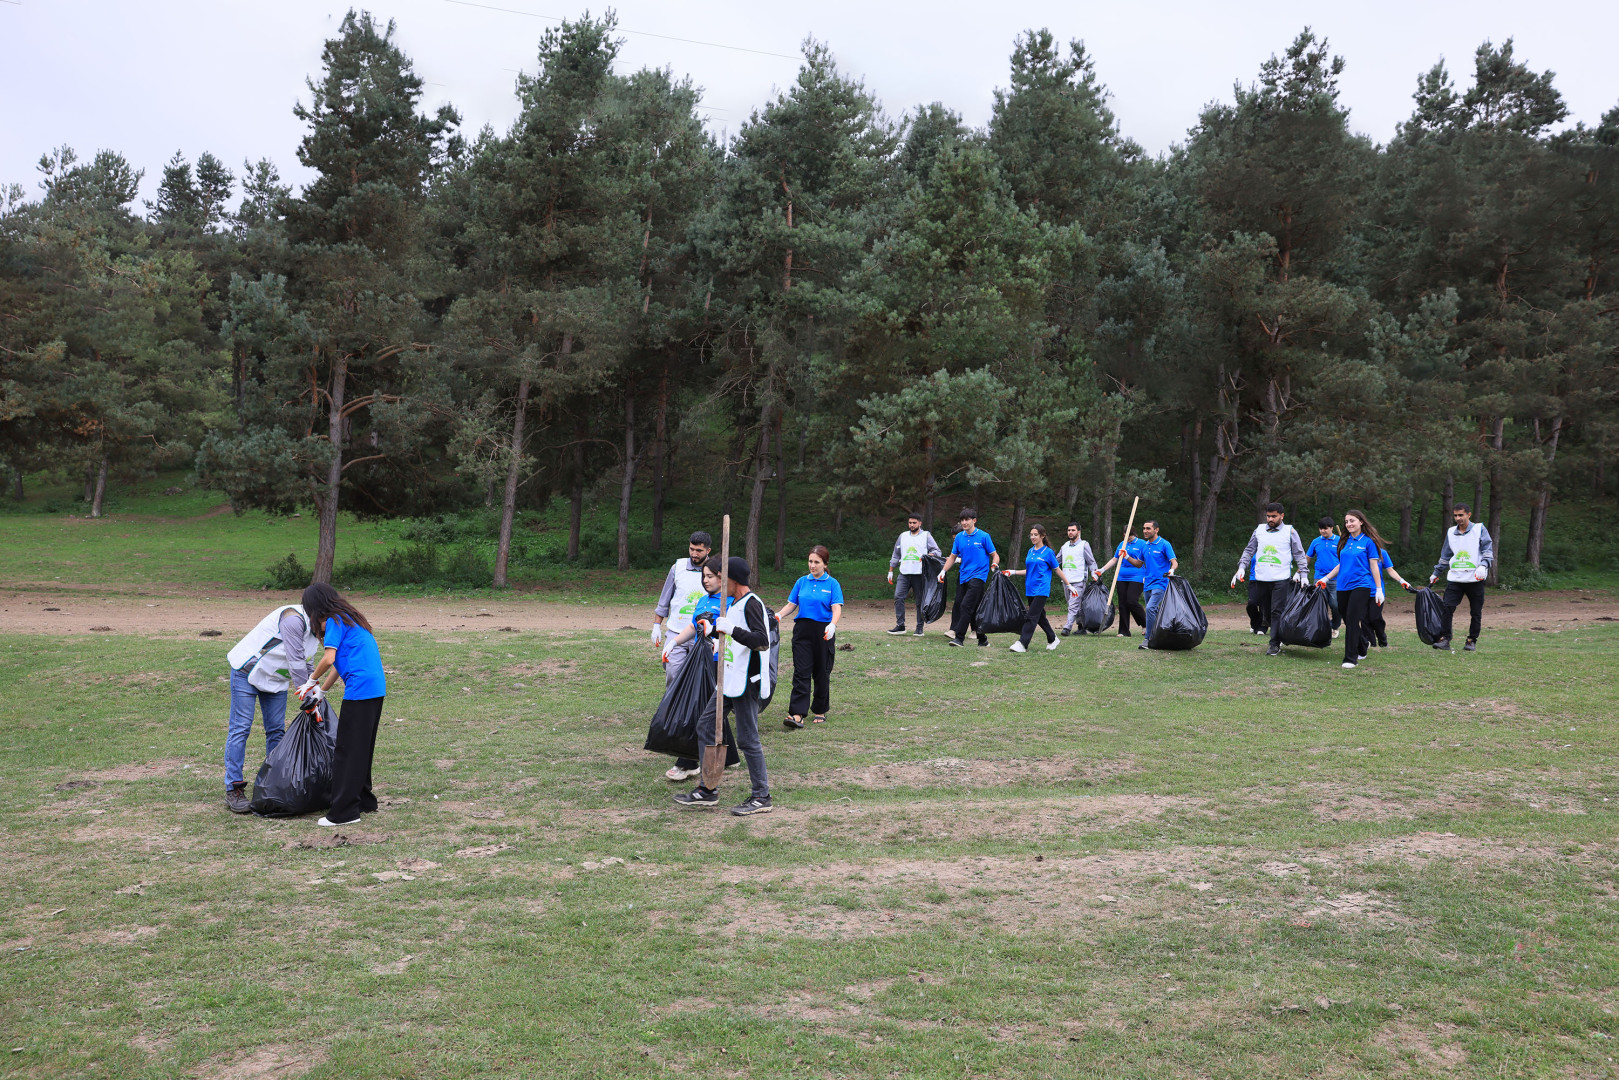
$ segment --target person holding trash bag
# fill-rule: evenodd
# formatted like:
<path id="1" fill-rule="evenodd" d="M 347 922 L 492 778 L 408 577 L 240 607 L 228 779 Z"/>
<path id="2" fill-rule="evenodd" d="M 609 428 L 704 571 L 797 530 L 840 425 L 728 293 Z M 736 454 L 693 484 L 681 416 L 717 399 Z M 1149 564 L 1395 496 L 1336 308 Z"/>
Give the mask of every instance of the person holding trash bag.
<path id="1" fill-rule="evenodd" d="M 915 512 L 907 516 L 907 531 L 899 535 L 892 552 L 888 574 L 888 583 L 895 586 L 894 600 L 896 620 L 895 626 L 887 633 L 900 636 L 906 632 L 906 598 L 908 594 L 914 596 L 917 612 L 915 636 L 923 636 L 925 624 L 923 610 L 926 593 L 923 560 L 929 556 L 942 557 L 941 549 L 930 533 L 922 529 L 922 517 Z"/>
<path id="2" fill-rule="evenodd" d="M 1185 578 L 1166 574 L 1164 589 L 1160 591 L 1147 644 L 1153 650 L 1181 651 L 1198 647 L 1206 637 L 1208 622 L 1192 587 Z"/>
<path id="3" fill-rule="evenodd" d="M 305 611 L 301 605 L 284 605 L 274 609 L 231 649 L 227 656 L 230 667 L 230 708 L 224 758 L 226 808 L 234 813 L 247 814 L 251 808 L 243 772 L 245 753 L 256 706 L 261 714 L 268 758 L 283 738 L 288 689 L 305 683 L 321 651 L 320 639 L 311 632 Z M 323 718 L 329 717 L 329 703 L 319 702 Z"/>
<path id="4" fill-rule="evenodd" d="M 1279 655 L 1281 647 L 1278 619 L 1286 605 L 1291 591 L 1290 585 L 1295 576 L 1302 584 L 1307 580 L 1308 562 L 1297 532 L 1284 521 L 1285 510 L 1281 502 L 1271 502 L 1265 506 L 1265 522 L 1256 527 L 1241 555 L 1233 583 L 1245 581 L 1252 567 L 1252 579 L 1247 586 L 1247 611 L 1253 633 L 1269 632 L 1268 656 Z"/>
<path id="5" fill-rule="evenodd" d="M 712 725 L 712 707 L 705 716 L 701 711 L 704 704 L 712 705 L 718 655 L 718 642 L 715 637 L 715 624 L 723 613 L 721 592 L 724 576 L 720 558 L 714 555 L 704 564 L 703 577 L 706 596 L 696 606 L 692 614 L 692 625 L 681 634 L 694 642 L 689 660 L 669 684 L 650 725 L 644 750 L 675 755 L 678 761 L 664 775 L 672 781 L 688 779 L 701 773 L 698 761 L 698 728 L 704 721 Z M 741 761 L 730 724 L 726 721 L 722 734 L 727 750 L 725 766 L 729 769 Z"/>
<path id="6" fill-rule="evenodd" d="M 1118 563 L 1119 569 L 1116 579 L 1119 619 L 1118 636 L 1130 638 L 1130 622 L 1133 615 L 1137 624 L 1146 628 L 1147 616 L 1141 602 L 1146 579 L 1143 541 L 1127 534 L 1123 538 L 1110 561 L 1097 569 L 1098 578 Z"/>
<path id="7" fill-rule="evenodd" d="M 808 573 L 795 581 L 786 604 L 777 613 L 778 621 L 795 616 L 792 645 L 794 667 L 791 697 L 783 724 L 787 730 L 803 729 L 805 714 L 811 714 L 815 724 L 824 723 L 829 706 L 829 677 L 833 664 L 837 623 L 842 614 L 844 598 L 840 583 L 826 572 L 831 556 L 824 545 L 815 545 L 807 554 Z"/>
<path id="8" fill-rule="evenodd" d="M 1345 534 L 1339 538 L 1337 547 L 1338 565 L 1315 583 L 1319 587 L 1336 581 L 1341 604 L 1345 643 L 1343 669 L 1354 669 L 1370 650 L 1366 635 L 1369 604 L 1384 602 L 1380 553 L 1384 543 L 1363 512 L 1352 509 L 1345 512 Z"/>
<path id="9" fill-rule="evenodd" d="M 964 647 L 966 633 L 973 623 L 990 574 L 999 569 L 1000 557 L 988 533 L 977 528 L 977 510 L 971 507 L 963 507 L 958 515 L 961 528 L 954 537 L 951 551 L 937 579 L 942 584 L 953 565 L 960 563 L 957 601 L 952 620 L 950 646 Z M 977 636 L 978 646 L 987 647 L 989 643 L 987 636 L 980 632 Z"/>
<path id="10" fill-rule="evenodd" d="M 1067 540 L 1058 550 L 1058 560 L 1070 587 L 1067 602 L 1067 617 L 1061 633 L 1064 637 L 1076 631 L 1082 635 L 1086 632 L 1081 616 L 1081 599 L 1082 585 L 1093 580 L 1097 569 L 1095 557 L 1088 542 L 1082 539 L 1079 523 L 1070 521 L 1067 526 Z"/>
<path id="11" fill-rule="evenodd" d="M 1144 628 L 1145 638 L 1138 648 L 1149 649 L 1157 606 L 1162 602 L 1168 578 L 1174 575 L 1179 566 L 1173 547 L 1159 535 L 1158 524 L 1155 520 L 1147 520 L 1142 523 L 1141 559 L 1145 577 L 1146 607 Z"/>
<path id="12" fill-rule="evenodd" d="M 665 665 L 666 686 L 672 682 L 691 651 L 691 636 L 685 638 L 686 644 L 678 649 L 671 649 L 664 645 L 669 635 L 679 635 L 691 624 L 693 611 L 706 594 L 703 588 L 702 571 L 710 555 L 712 540 L 707 532 L 699 531 L 691 534 L 688 543 L 688 557 L 674 562 L 667 574 L 656 606 L 651 636 L 652 645 L 662 647 L 660 655 Z"/>
<path id="13" fill-rule="evenodd" d="M 762 698 L 771 694 L 770 666 L 766 658 L 771 645 L 769 615 L 762 600 L 748 588 L 752 573 L 746 559 L 732 556 L 727 567 L 724 594 L 730 602 L 730 609 L 716 621 L 716 630 L 729 636 L 743 653 L 726 660 L 723 684 L 716 686 L 714 693 L 723 697 L 724 708 L 733 720 L 736 742 L 749 771 L 752 790 L 748 799 L 730 809 L 732 814 L 743 817 L 772 810 L 767 770 L 759 735 L 758 720 Z M 706 809 L 718 806 L 718 792 L 703 787 L 700 779 L 696 789 L 675 797 L 675 802 L 685 808 Z M 699 761 L 705 748 L 714 744 L 714 725 L 712 720 L 717 702 L 712 697 L 705 706 L 709 722 L 698 724 Z"/>
<path id="14" fill-rule="evenodd" d="M 717 556 L 705 560 L 701 574 L 704 596 L 691 608 L 689 625 L 673 636 L 664 636 L 663 651 L 666 675 L 666 691 L 674 685 L 689 658 L 703 658 L 701 643 L 711 637 L 714 621 L 723 613 L 720 595 L 724 575 Z M 664 775 L 670 782 L 681 782 L 698 774 L 701 765 L 694 757 L 680 756 Z M 710 661 L 716 657 L 711 647 L 708 654 Z"/>
<path id="15" fill-rule="evenodd" d="M 1337 539 L 1334 520 L 1325 515 L 1318 519 L 1318 537 L 1314 539 L 1305 554 L 1313 563 L 1313 579 L 1320 582 L 1337 564 Z M 1332 637 L 1337 637 L 1340 631 L 1341 619 L 1336 585 L 1328 583 L 1324 590 L 1331 614 Z"/>
<path id="16" fill-rule="evenodd" d="M 1494 562 L 1493 541 L 1486 527 L 1471 521 L 1472 508 L 1463 502 L 1453 506 L 1454 527 L 1447 529 L 1439 559 L 1430 578 L 1430 584 L 1436 583 L 1442 573 L 1447 582 L 1443 598 L 1445 613 L 1442 638 L 1432 646 L 1443 651 L 1450 651 L 1454 612 L 1464 597 L 1469 601 L 1470 625 L 1463 651 L 1475 651 L 1480 633 L 1486 579 Z"/>
<path id="17" fill-rule="evenodd" d="M 1367 640 L 1380 648 L 1386 648 L 1388 644 L 1386 623 L 1383 610 L 1380 606 L 1373 605 L 1368 610 Z M 1392 579 L 1408 592 L 1414 592 L 1415 588 L 1394 569 L 1391 556 L 1386 547 L 1379 547 L 1379 557 L 1384 576 Z"/>
<path id="18" fill-rule="evenodd" d="M 305 589 L 302 601 L 311 626 L 324 642 L 324 653 L 308 681 L 297 690 L 301 700 L 309 694 L 319 695 L 340 676 L 344 685 L 335 750 L 330 808 L 318 823 L 326 828 L 357 823 L 363 813 L 375 812 L 379 806 L 372 789 L 372 761 L 387 684 L 375 636 L 366 617 L 327 583 L 315 583 Z"/>
<path id="19" fill-rule="evenodd" d="M 1042 524 L 1033 524 L 1030 529 L 1029 539 L 1031 546 L 1024 560 L 1024 569 L 1002 571 L 1007 576 L 1025 576 L 1025 594 L 1027 606 L 1019 640 L 1009 647 L 1011 652 L 1025 653 L 1037 627 L 1045 632 L 1048 652 L 1060 646 L 1060 639 L 1052 628 L 1044 610 L 1050 594 L 1053 574 L 1062 581 L 1065 594 L 1071 593 L 1077 596 L 1078 588 L 1068 577 L 1057 555 L 1048 544 L 1046 532 Z"/>

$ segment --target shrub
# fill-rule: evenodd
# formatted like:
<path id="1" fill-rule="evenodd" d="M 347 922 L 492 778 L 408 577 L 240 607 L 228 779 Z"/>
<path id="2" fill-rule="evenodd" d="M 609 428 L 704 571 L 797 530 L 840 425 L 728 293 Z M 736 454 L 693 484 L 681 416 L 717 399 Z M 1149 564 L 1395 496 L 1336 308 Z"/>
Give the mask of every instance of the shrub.
<path id="1" fill-rule="evenodd" d="M 310 584 L 312 573 L 301 564 L 294 553 L 289 553 L 284 560 L 270 565 L 266 569 L 265 587 L 274 590 L 301 590 Z"/>

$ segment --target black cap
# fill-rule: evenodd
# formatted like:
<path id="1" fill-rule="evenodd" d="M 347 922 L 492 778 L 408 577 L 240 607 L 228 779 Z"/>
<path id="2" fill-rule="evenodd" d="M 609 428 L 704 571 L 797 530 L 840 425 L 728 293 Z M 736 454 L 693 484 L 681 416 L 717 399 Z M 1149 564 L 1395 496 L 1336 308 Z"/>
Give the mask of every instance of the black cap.
<path id="1" fill-rule="evenodd" d="M 732 581 L 744 586 L 751 586 L 751 570 L 745 558 L 734 556 L 729 559 L 727 576 Z"/>

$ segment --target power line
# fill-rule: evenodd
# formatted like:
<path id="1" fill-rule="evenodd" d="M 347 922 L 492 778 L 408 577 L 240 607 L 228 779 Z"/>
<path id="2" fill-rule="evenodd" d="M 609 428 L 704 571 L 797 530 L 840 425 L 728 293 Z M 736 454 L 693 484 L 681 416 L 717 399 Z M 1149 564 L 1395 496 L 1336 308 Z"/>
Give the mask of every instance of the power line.
<path id="1" fill-rule="evenodd" d="M 724 44 L 617 27 L 618 31 L 623 33 L 685 43 L 750 53 L 798 61 L 801 56 L 785 54 L 745 47 Z M 465 0 L 446 0 L 444 2 L 465 6 L 541 19 L 560 23 L 566 21 L 560 17 L 536 13 Z M 18 0 L 4 0 L 4 2 L 18 2 Z"/>

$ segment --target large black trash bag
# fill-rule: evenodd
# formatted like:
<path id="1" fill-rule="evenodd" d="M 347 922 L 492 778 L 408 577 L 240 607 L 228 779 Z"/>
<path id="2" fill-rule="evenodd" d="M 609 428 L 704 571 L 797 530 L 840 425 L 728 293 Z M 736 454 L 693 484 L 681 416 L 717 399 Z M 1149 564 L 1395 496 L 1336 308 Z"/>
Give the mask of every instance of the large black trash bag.
<path id="1" fill-rule="evenodd" d="M 1016 633 L 1021 631 L 1026 613 L 1026 605 L 1016 586 L 1012 584 L 1012 579 L 1004 574 L 992 571 L 974 619 L 974 629 L 978 634 Z"/>
<path id="2" fill-rule="evenodd" d="M 1288 599 L 1279 620 L 1278 638 L 1284 644 L 1317 648 L 1326 648 L 1332 641 L 1330 605 L 1323 589 L 1314 587 L 1297 588 Z"/>
<path id="3" fill-rule="evenodd" d="M 1445 609 L 1441 594 L 1425 587 L 1415 589 L 1415 618 L 1417 633 L 1424 644 L 1431 645 L 1442 639 L 1443 633 Z"/>
<path id="4" fill-rule="evenodd" d="M 250 808 L 257 815 L 271 817 L 299 815 L 329 808 L 335 748 L 324 724 L 317 724 L 310 713 L 299 710 L 287 726 L 282 739 L 262 765 L 255 779 Z"/>
<path id="5" fill-rule="evenodd" d="M 936 621 L 944 615 L 948 602 L 948 581 L 941 583 L 938 579 L 943 570 L 943 560 L 936 556 L 925 556 L 923 560 L 923 593 L 921 605 L 921 615 L 924 625 Z"/>
<path id="6" fill-rule="evenodd" d="M 1148 645 L 1153 650 L 1188 650 L 1200 644 L 1206 635 L 1208 623 L 1192 587 L 1183 577 L 1167 577 L 1165 593 L 1157 608 L 1155 621 Z"/>
<path id="7" fill-rule="evenodd" d="M 1091 634 L 1099 634 L 1111 627 L 1116 615 L 1116 606 L 1108 601 L 1108 588 L 1099 581 L 1093 580 L 1085 584 L 1081 592 L 1080 600 L 1079 625 L 1084 632 Z"/>
<path id="8" fill-rule="evenodd" d="M 711 639 L 698 639 L 692 647 L 692 653 L 669 685 L 651 722 L 644 750 L 690 759 L 699 757 L 698 734 L 700 723 L 713 724 L 713 694 L 717 679 L 717 667 Z M 722 731 L 727 750 L 727 765 L 739 760 L 729 721 L 725 720 Z"/>

